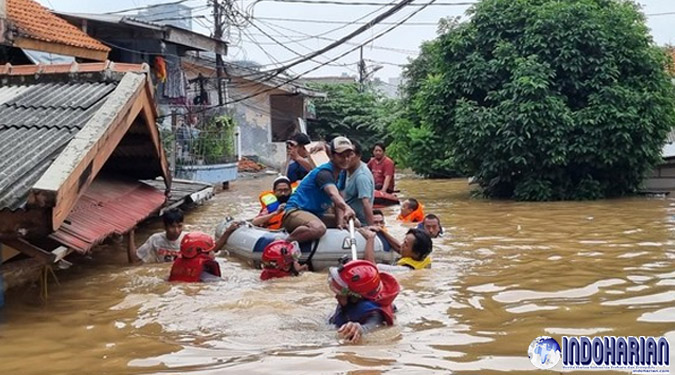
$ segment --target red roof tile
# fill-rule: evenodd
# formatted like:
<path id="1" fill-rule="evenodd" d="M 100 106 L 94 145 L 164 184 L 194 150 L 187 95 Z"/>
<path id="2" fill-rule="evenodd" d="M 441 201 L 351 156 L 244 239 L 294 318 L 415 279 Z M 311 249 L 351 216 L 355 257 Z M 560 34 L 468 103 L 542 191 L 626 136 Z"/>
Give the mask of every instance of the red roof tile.
<path id="1" fill-rule="evenodd" d="M 6 0 L 7 19 L 18 28 L 21 36 L 31 39 L 77 47 L 99 51 L 109 52 L 110 48 L 99 42 L 66 21 L 52 14 L 49 10 L 32 0 Z"/>

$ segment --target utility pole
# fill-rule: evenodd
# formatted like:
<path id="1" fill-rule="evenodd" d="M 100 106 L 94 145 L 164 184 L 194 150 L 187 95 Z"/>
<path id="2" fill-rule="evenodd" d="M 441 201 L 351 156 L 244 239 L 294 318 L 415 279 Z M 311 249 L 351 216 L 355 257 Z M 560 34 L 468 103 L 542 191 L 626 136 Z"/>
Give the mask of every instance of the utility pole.
<path id="1" fill-rule="evenodd" d="M 222 25 L 222 18 L 221 7 L 218 0 L 213 0 L 214 30 L 214 38 L 218 40 L 222 40 L 222 32 L 223 34 Z M 219 106 L 224 106 L 222 86 L 223 64 L 222 56 L 218 52 L 216 55 L 216 73 L 217 79 L 218 101 Z"/>
<path id="2" fill-rule="evenodd" d="M 360 57 L 358 65 L 359 79 L 359 86 L 361 91 L 364 91 L 364 86 L 367 74 L 366 73 L 366 67 L 365 62 L 363 56 L 363 46 L 361 46 L 360 49 Z"/>

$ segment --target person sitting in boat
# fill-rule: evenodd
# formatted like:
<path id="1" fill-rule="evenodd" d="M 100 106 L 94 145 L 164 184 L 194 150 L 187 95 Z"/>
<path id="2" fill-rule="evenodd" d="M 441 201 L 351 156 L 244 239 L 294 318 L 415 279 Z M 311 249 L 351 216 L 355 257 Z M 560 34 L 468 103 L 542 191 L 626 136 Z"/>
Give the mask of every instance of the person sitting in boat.
<path id="1" fill-rule="evenodd" d="M 262 207 L 257 217 L 252 220 L 253 225 L 275 230 L 280 229 L 286 203 L 290 197 L 293 191 L 291 181 L 285 176 L 278 176 L 273 183 L 273 190 L 264 192 L 260 194 L 259 199 Z"/>
<path id="2" fill-rule="evenodd" d="M 132 249 L 131 253 L 136 255 L 143 263 L 155 263 L 172 261 L 179 256 L 181 240 L 184 238 L 183 228 L 184 214 L 180 209 L 175 208 L 166 211 L 162 216 L 164 227 L 164 231 L 153 234 L 146 240 L 144 244 L 135 251 Z M 133 245 L 133 240 L 129 242 Z"/>
<path id="3" fill-rule="evenodd" d="M 373 226 L 379 227 L 381 230 L 386 231 L 386 225 L 385 218 L 383 212 L 379 209 L 374 209 L 373 212 Z"/>
<path id="4" fill-rule="evenodd" d="M 361 159 L 361 148 L 358 143 L 352 142 L 354 146 L 354 155 L 351 160 L 347 169 L 347 174 L 344 195 L 345 202 L 355 211 L 356 216 L 363 225 L 373 225 L 374 182 L 372 174 L 365 163 Z"/>
<path id="5" fill-rule="evenodd" d="M 375 189 L 379 191 L 391 194 L 394 192 L 395 178 L 395 165 L 392 159 L 386 156 L 386 148 L 383 142 L 377 142 L 373 147 L 372 152 L 373 156 L 367 164 L 373 175 L 375 184 Z"/>
<path id="6" fill-rule="evenodd" d="M 423 205 L 414 198 L 410 198 L 403 202 L 401 206 L 400 213 L 396 219 L 405 222 L 410 222 L 415 223 L 423 221 L 424 217 Z"/>
<path id="7" fill-rule="evenodd" d="M 418 224 L 417 228 L 425 230 L 432 238 L 437 238 L 443 235 L 443 228 L 441 225 L 440 218 L 433 214 L 427 214 L 424 218 L 422 222 Z"/>
<path id="8" fill-rule="evenodd" d="M 384 272 L 379 272 L 374 263 L 363 260 L 353 260 L 343 265 L 329 269 L 328 283 L 338 302 L 336 309 L 329 322 L 337 327 L 339 336 L 348 343 L 359 343 L 364 334 L 380 326 L 394 325 L 394 315 L 395 309 L 393 303 L 400 290 L 400 286 L 393 276 Z"/>
<path id="9" fill-rule="evenodd" d="M 292 243 L 282 240 L 275 240 L 266 246 L 262 254 L 261 258 L 263 269 L 260 276 L 261 280 L 266 280 L 274 278 L 279 278 L 289 276 L 298 276 L 303 271 L 307 271 L 308 265 L 301 265 L 298 261 L 301 254 L 298 250 Z"/>
<path id="10" fill-rule="evenodd" d="M 433 246 L 431 238 L 427 232 L 421 229 L 413 228 L 407 232 L 402 244 L 390 234 L 376 227 L 358 229 L 366 239 L 366 243 L 364 259 L 375 263 L 374 240 L 378 232 L 390 245 L 393 250 L 399 253 L 401 257 L 396 263 L 396 265 L 378 264 L 379 271 L 396 272 L 425 269 L 430 268 L 432 261 L 430 256 Z"/>
<path id="11" fill-rule="evenodd" d="M 312 241 L 318 239 L 324 235 L 328 226 L 334 227 L 338 226 L 342 227 L 347 220 L 355 216 L 353 209 L 347 205 L 340 193 L 344 186 L 344 171 L 348 166 L 354 151 L 353 143 L 344 137 L 336 137 L 331 143 L 331 151 L 330 161 L 312 170 L 301 182 L 295 192 L 287 202 L 283 218 L 282 225 L 290 234 L 286 240 L 290 242 L 296 241 L 301 242 Z M 326 214 L 326 209 L 334 203 L 335 213 L 334 217 Z"/>
<path id="12" fill-rule="evenodd" d="M 291 138 L 286 141 L 287 153 L 288 160 L 290 161 L 286 171 L 286 175 L 292 183 L 302 180 L 311 170 L 315 168 L 314 163 L 310 157 L 306 146 L 312 142 L 306 134 L 300 133 L 296 133 Z"/>
<path id="13" fill-rule="evenodd" d="M 205 281 L 203 282 L 217 281 L 221 280 L 220 266 L 215 259 L 215 251 L 219 250 L 225 244 L 232 233 L 244 223 L 240 222 L 235 222 L 230 225 L 215 243 L 212 236 L 199 231 L 187 233 L 181 241 L 180 248 L 180 255 L 173 263 L 169 279 L 169 281 L 194 282 Z"/>

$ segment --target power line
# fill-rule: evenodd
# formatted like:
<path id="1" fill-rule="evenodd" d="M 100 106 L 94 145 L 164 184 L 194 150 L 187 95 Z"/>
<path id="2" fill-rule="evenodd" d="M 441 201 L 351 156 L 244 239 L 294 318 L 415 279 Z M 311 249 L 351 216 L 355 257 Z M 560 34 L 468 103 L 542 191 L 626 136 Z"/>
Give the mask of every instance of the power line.
<path id="1" fill-rule="evenodd" d="M 346 36 L 338 40 L 319 50 L 307 55 L 303 58 L 289 64 L 285 67 L 280 68 L 277 72 L 280 73 L 303 62 L 310 60 L 315 57 L 323 54 L 346 42 L 371 28 L 378 23 L 399 11 L 404 7 L 410 4 L 413 0 L 403 0 L 390 9 L 376 17 L 368 23 L 360 27 Z"/>
<path id="2" fill-rule="evenodd" d="M 324 47 L 319 50 L 315 51 L 285 65 L 266 72 L 267 77 L 263 78 L 264 81 L 268 81 L 293 67 L 302 63 L 313 59 L 318 56 L 323 54 L 349 41 L 349 40 L 371 28 L 383 20 L 389 17 L 414 1 L 415 0 L 403 0 L 395 5 L 395 6 L 376 17 L 366 24 L 360 27 L 346 36 Z M 424 10 L 427 6 L 419 8 Z M 433 3 L 433 1 L 426 5 Z"/>
<path id="3" fill-rule="evenodd" d="M 301 36 L 305 36 L 311 39 L 315 39 L 331 41 L 336 41 L 336 39 L 325 37 L 320 37 L 309 34 L 293 29 L 288 28 L 274 23 L 267 22 L 262 23 L 268 25 L 273 25 L 281 29 L 299 34 Z M 408 50 L 390 47 L 374 46 L 370 46 L 370 48 L 383 50 L 395 52 L 408 55 L 411 54 L 417 54 L 417 51 Z M 355 43 L 347 42 L 343 44 L 355 46 L 360 44 Z M 286 35 L 282 37 L 287 37 Z"/>
<path id="4" fill-rule="evenodd" d="M 297 76 L 284 81 L 274 86 L 237 99 L 226 102 L 225 105 L 237 103 L 260 95 L 277 89 L 298 79 L 305 75 L 315 71 L 328 64 L 344 57 L 360 48 L 363 45 L 365 45 L 377 39 L 390 32 L 429 6 L 435 3 L 436 0 L 430 0 L 429 2 L 404 18 L 396 24 L 365 41 L 364 43 L 349 50 L 336 57 L 332 58 L 327 62 L 321 64 L 298 75 Z M 199 111 L 199 112 L 203 112 L 218 106 L 213 106 Z M 166 115 L 164 116 L 158 116 L 158 119 L 169 117 Z"/>
<path id="5" fill-rule="evenodd" d="M 291 40 L 288 36 L 280 35 L 279 36 L 284 38 L 288 40 L 288 43 L 291 43 L 296 44 L 301 47 L 309 51 L 313 51 L 313 48 L 308 47 L 301 43 L 300 44 L 298 40 Z M 276 32 L 280 33 L 279 29 L 275 28 L 274 26 L 269 24 L 270 23 L 260 22 L 268 28 Z M 345 67 L 351 70 L 353 70 L 346 64 L 338 64 L 334 63 L 328 65 L 332 66 L 336 66 Z M 370 13 L 368 14 L 363 16 L 362 18 L 364 18 L 371 14 Z M 320 61 L 312 60 L 320 63 L 323 61 Z M 260 43 L 263 44 L 267 44 L 265 43 Z M 332 30 L 335 31 L 336 29 Z"/>
<path id="6" fill-rule="evenodd" d="M 348 25 L 353 24 L 366 24 L 366 22 L 349 21 L 339 20 L 329 20 L 307 19 L 288 18 L 270 17 L 255 17 L 255 19 L 262 20 L 278 21 L 287 22 L 309 23 L 326 24 L 344 24 Z M 407 23 L 401 26 L 436 26 L 439 24 L 436 22 L 410 22 L 412 23 Z M 381 22 L 380 25 L 392 25 L 396 23 L 390 22 Z"/>
<path id="7" fill-rule="evenodd" d="M 317 5 L 339 5 L 362 6 L 379 6 L 386 5 L 383 3 L 374 2 L 356 1 L 349 1 L 349 2 L 330 0 L 260 0 L 255 3 L 266 1 L 271 2 L 293 3 L 297 3 Z M 432 5 L 439 6 L 468 6 L 477 4 L 477 2 L 448 2 L 444 3 L 436 3 Z M 423 7 L 425 8 L 429 5 L 423 4 L 411 4 L 414 6 Z"/>

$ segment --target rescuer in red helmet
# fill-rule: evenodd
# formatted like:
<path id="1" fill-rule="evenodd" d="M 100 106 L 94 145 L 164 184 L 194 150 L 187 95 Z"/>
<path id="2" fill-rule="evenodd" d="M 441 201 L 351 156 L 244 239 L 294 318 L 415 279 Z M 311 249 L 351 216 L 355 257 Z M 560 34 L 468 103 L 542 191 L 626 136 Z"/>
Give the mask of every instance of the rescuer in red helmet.
<path id="1" fill-rule="evenodd" d="M 279 278 L 289 276 L 297 276 L 299 273 L 308 269 L 307 265 L 301 265 L 298 261 L 301 255 L 297 248 L 292 243 L 282 240 L 276 240 L 265 247 L 261 258 L 263 270 L 260 276 L 261 280 L 266 280 L 274 278 Z"/>
<path id="2" fill-rule="evenodd" d="M 379 326 L 386 325 L 393 325 L 394 319 L 394 309 L 393 302 L 400 290 L 400 286 L 394 277 L 387 273 L 379 272 L 376 265 L 371 262 L 363 260 L 353 260 L 339 267 L 330 267 L 328 282 L 331 289 L 335 294 L 339 304 L 329 322 L 338 327 L 338 334 L 349 343 L 359 343 L 363 334 Z"/>
<path id="3" fill-rule="evenodd" d="M 208 277 L 205 273 L 220 278 L 221 274 L 219 264 L 208 254 L 215 249 L 216 244 L 211 236 L 202 232 L 190 232 L 183 237 L 180 247 L 180 255 L 173 263 L 169 279 L 169 281 L 198 282 Z"/>

